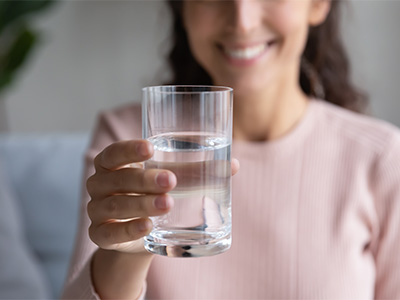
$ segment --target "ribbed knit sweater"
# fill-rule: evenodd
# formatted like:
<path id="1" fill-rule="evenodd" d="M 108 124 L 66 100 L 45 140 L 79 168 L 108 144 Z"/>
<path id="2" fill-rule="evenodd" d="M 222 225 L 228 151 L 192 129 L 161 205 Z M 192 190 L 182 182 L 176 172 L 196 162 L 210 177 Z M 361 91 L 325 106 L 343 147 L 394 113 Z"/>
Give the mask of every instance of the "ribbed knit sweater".
<path id="1" fill-rule="evenodd" d="M 153 260 L 147 279 L 146 299 L 400 299 L 400 131 L 392 125 L 368 117 L 353 113 L 320 100 L 310 100 L 307 111 L 301 121 L 286 135 L 273 141 L 261 142 L 233 141 L 232 155 L 240 161 L 240 172 L 233 177 L 232 192 L 232 248 L 225 253 L 211 257 L 197 258 L 170 258 L 158 256 Z M 93 173 L 93 158 L 109 144 L 118 140 L 141 138 L 141 118 L 140 106 L 131 105 L 101 114 L 87 156 L 86 178 Z M 84 190 L 82 205 L 82 217 L 73 261 L 64 293 L 64 298 L 97 298 L 91 282 L 90 267 L 91 256 L 96 247 L 86 234 L 89 223 L 85 208 L 89 198 Z"/>

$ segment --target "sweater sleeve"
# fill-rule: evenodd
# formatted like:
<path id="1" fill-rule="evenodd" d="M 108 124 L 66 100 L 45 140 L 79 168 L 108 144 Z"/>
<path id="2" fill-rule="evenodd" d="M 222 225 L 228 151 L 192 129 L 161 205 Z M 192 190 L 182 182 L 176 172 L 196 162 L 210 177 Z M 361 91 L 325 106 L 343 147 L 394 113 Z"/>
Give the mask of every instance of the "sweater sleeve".
<path id="1" fill-rule="evenodd" d="M 376 167 L 373 180 L 373 189 L 375 193 L 377 215 L 379 219 L 379 233 L 376 239 L 371 245 L 375 261 L 376 269 L 375 292 L 375 299 L 400 299 L 400 202 L 400 135 L 397 131 L 393 136 L 381 155 Z"/>
<path id="2" fill-rule="evenodd" d="M 121 136 L 118 123 L 112 113 L 102 113 L 99 117 L 94 131 L 89 149 L 87 151 L 85 159 L 85 166 L 80 211 L 80 223 L 78 229 L 74 252 L 70 267 L 69 272 L 64 288 L 62 299 L 100 299 L 93 286 L 91 272 L 91 263 L 93 254 L 97 250 L 97 246 L 89 239 L 88 230 L 91 222 L 87 214 L 86 208 L 90 198 L 86 190 L 86 181 L 90 176 L 94 174 L 94 168 L 93 163 L 95 156 L 112 143 L 127 137 Z M 146 284 L 144 283 L 142 291 L 139 300 L 143 299 L 146 291 Z"/>

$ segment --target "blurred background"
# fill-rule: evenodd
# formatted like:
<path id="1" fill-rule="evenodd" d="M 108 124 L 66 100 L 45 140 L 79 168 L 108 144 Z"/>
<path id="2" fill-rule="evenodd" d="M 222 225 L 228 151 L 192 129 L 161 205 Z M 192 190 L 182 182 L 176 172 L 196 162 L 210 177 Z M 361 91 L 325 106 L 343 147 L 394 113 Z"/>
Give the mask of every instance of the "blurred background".
<path id="1" fill-rule="evenodd" d="M 140 101 L 142 86 L 161 83 L 168 78 L 168 70 L 163 60 L 168 49 L 169 14 L 163 1 L 123 1 L 111 0 L 109 1 L 58 1 L 49 8 L 32 17 L 32 25 L 41 32 L 40 42 L 25 65 L 21 68 L 13 85 L 0 95 L 0 108 L 3 112 L 2 118 L 7 120 L 8 131 L 12 133 L 51 132 L 89 132 L 93 126 L 96 116 L 99 111 L 131 101 Z M 344 14 L 343 33 L 353 65 L 353 77 L 355 82 L 370 94 L 371 110 L 373 115 L 400 126 L 400 102 L 398 98 L 400 90 L 400 41 L 398 33 L 400 26 L 400 1 L 351 1 L 348 5 L 344 5 Z"/>

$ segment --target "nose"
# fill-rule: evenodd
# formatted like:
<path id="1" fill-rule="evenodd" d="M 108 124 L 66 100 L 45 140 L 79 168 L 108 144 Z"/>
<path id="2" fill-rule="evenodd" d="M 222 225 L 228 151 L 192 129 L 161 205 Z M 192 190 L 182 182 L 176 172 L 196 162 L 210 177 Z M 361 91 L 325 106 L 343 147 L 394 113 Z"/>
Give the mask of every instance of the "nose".
<path id="1" fill-rule="evenodd" d="M 260 25 L 262 21 L 262 9 L 259 2 L 264 0 L 234 0 L 232 4 L 233 13 L 231 22 L 233 28 L 237 33 L 246 34 L 252 31 Z"/>

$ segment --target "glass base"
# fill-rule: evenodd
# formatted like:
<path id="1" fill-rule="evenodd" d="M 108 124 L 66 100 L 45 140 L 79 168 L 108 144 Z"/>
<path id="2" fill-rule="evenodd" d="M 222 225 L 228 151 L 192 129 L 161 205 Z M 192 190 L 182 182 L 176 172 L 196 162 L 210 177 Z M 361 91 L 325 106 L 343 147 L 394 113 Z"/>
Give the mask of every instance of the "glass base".
<path id="1" fill-rule="evenodd" d="M 179 231 L 173 232 L 169 231 L 168 234 L 158 232 L 152 233 L 144 238 L 144 243 L 145 249 L 151 253 L 171 257 L 200 257 L 217 255 L 226 251 L 231 247 L 231 237 L 230 233 L 217 239 L 210 235 L 204 233 Z M 164 238 L 157 237 L 161 235 Z"/>

